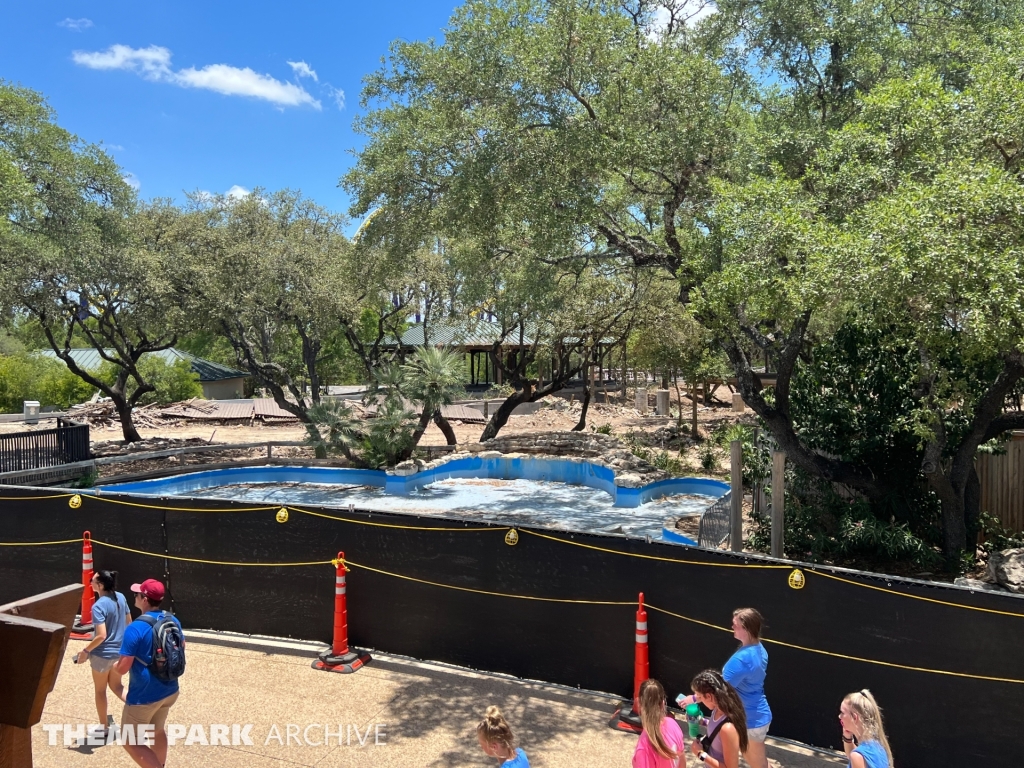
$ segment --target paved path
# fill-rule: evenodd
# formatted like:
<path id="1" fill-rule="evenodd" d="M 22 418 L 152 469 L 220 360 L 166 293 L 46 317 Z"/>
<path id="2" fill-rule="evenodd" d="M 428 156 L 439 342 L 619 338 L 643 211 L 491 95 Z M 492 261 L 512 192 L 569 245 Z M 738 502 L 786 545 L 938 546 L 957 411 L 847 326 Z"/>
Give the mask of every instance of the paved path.
<path id="1" fill-rule="evenodd" d="M 314 766 L 321 768 L 357 768 L 495 766 L 494 761 L 480 753 L 473 730 L 488 704 L 501 706 L 536 768 L 628 768 L 637 737 L 607 728 L 612 701 L 595 695 L 383 656 L 353 675 L 328 674 L 310 669 L 310 647 L 301 643 L 263 647 L 196 634 L 189 643 L 187 672 L 169 722 L 185 725 L 202 724 L 208 736 L 210 724 L 251 724 L 252 746 L 175 745 L 170 751 L 167 766 L 271 768 Z M 118 745 L 65 747 L 59 735 L 57 745 L 49 747 L 42 724 L 93 722 L 96 718 L 88 669 L 71 664 L 71 656 L 83 643 L 71 641 L 55 688 L 49 695 L 41 724 L 33 728 L 35 768 L 130 768 L 134 765 Z M 778 743 L 769 747 L 773 768 L 823 768 L 846 763 L 806 749 Z M 302 744 L 302 731 L 313 723 L 307 734 L 311 742 L 323 741 L 323 724 L 344 734 L 341 745 L 333 734 L 330 745 Z M 120 702 L 112 701 L 111 712 L 120 720 Z M 287 744 L 288 724 L 295 726 L 291 745 Z M 379 724 L 380 744 L 374 745 L 374 729 Z"/>

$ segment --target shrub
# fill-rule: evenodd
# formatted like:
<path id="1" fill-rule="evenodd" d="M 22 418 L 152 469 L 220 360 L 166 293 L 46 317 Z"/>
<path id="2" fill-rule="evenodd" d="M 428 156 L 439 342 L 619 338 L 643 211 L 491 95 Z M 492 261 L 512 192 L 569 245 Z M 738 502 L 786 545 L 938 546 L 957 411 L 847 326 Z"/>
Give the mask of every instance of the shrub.
<path id="1" fill-rule="evenodd" d="M 37 400 L 43 406 L 52 406 L 63 408 L 88 400 L 96 389 L 70 371 L 62 361 L 33 354 L 0 355 L 0 412 L 22 412 L 24 400 Z"/>

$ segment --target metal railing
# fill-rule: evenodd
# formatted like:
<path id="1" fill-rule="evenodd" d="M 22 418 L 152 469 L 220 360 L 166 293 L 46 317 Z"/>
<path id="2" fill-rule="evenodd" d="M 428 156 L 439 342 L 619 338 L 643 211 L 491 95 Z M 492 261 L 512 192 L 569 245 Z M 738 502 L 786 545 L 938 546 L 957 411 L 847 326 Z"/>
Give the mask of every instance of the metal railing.
<path id="1" fill-rule="evenodd" d="M 699 520 L 698 535 L 698 543 L 701 547 L 717 549 L 729 538 L 731 531 L 731 500 L 732 492 L 728 491 L 713 504 L 703 512 Z"/>
<path id="2" fill-rule="evenodd" d="M 58 427 L 51 429 L 0 435 L 0 472 L 7 472 L 39 469 L 84 461 L 90 458 L 89 425 L 58 420 Z"/>

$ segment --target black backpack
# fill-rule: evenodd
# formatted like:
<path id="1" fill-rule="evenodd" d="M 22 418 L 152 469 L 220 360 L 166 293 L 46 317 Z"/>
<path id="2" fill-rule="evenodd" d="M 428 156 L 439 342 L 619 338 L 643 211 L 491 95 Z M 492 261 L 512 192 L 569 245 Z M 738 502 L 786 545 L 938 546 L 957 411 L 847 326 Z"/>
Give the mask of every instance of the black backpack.
<path id="1" fill-rule="evenodd" d="M 180 628 L 168 612 L 164 611 L 158 619 L 148 614 L 143 614 L 138 618 L 153 628 L 152 659 L 148 667 L 151 674 L 161 681 L 168 682 L 176 680 L 184 673 L 185 665 L 184 638 Z"/>

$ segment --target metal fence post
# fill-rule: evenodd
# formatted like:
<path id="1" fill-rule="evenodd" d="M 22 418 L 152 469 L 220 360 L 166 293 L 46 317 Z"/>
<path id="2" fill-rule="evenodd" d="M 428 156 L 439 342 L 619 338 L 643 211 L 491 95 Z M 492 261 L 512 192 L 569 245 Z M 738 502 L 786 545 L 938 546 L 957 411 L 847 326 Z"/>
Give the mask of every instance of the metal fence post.
<path id="1" fill-rule="evenodd" d="M 742 551 L 743 547 L 742 514 L 743 497 L 742 474 L 742 443 L 739 439 L 730 442 L 731 460 L 731 550 L 737 552 Z"/>
<path id="2" fill-rule="evenodd" d="M 771 529 L 771 555 L 781 559 L 784 555 L 784 505 L 785 483 L 785 471 L 786 453 L 781 451 L 773 451 L 772 478 Z"/>

